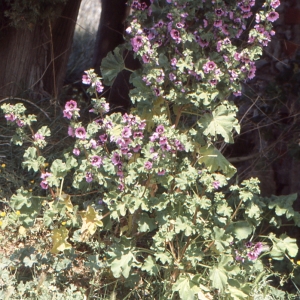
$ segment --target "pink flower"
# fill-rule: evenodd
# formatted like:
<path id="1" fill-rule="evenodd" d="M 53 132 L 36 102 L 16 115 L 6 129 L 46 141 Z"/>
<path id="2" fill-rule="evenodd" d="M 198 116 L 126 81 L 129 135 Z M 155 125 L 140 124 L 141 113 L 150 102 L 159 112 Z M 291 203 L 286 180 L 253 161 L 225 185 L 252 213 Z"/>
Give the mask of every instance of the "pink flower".
<path id="1" fill-rule="evenodd" d="M 87 182 L 89 183 L 93 181 L 93 177 L 91 172 L 86 172 L 86 173 L 85 177 Z"/>
<path id="2" fill-rule="evenodd" d="M 271 4 L 271 7 L 275 9 L 276 8 L 280 5 L 280 1 L 278 0 L 272 0 L 270 6 Z"/>
<path id="3" fill-rule="evenodd" d="M 15 121 L 17 117 L 12 113 L 8 113 L 10 114 L 5 114 L 5 116 L 6 120 L 11 122 Z"/>
<path id="4" fill-rule="evenodd" d="M 133 48 L 133 51 L 136 52 L 143 46 L 143 40 L 142 36 L 137 36 L 131 39 L 131 44 Z"/>
<path id="5" fill-rule="evenodd" d="M 75 132 L 75 136 L 80 139 L 84 140 L 86 137 L 86 132 L 84 128 L 83 127 L 80 127 L 76 128 Z"/>
<path id="6" fill-rule="evenodd" d="M 273 22 L 275 21 L 279 18 L 279 14 L 277 12 L 274 11 L 270 12 L 267 16 L 267 20 L 271 21 L 269 22 Z"/>
<path id="7" fill-rule="evenodd" d="M 156 133 L 160 134 L 164 133 L 165 130 L 163 125 L 158 125 L 156 129 Z"/>
<path id="8" fill-rule="evenodd" d="M 35 141 L 41 140 L 45 140 L 45 137 L 42 135 L 38 133 L 35 133 L 33 138 L 34 138 Z"/>
<path id="9" fill-rule="evenodd" d="M 147 163 L 146 161 L 144 165 L 145 169 L 150 170 L 152 169 L 153 164 L 149 161 L 147 161 Z"/>
<path id="10" fill-rule="evenodd" d="M 170 32 L 170 34 L 172 38 L 173 39 L 174 39 L 176 43 L 180 43 L 181 41 L 181 39 L 179 31 L 175 29 L 172 29 Z"/>
<path id="11" fill-rule="evenodd" d="M 66 102 L 65 106 L 65 110 L 67 111 L 71 111 L 71 112 L 79 109 L 77 107 L 77 102 L 73 100 L 69 100 L 71 101 Z"/>
<path id="12" fill-rule="evenodd" d="M 102 158 L 99 156 L 95 155 L 93 156 L 92 156 L 90 160 L 92 165 L 98 167 L 100 167 L 101 166 L 103 162 L 102 163 Z"/>
<path id="13" fill-rule="evenodd" d="M 91 84 L 91 79 L 87 72 L 83 72 L 87 75 L 83 75 L 82 78 L 82 82 L 83 84 L 87 84 L 87 85 Z"/>
<path id="14" fill-rule="evenodd" d="M 68 126 L 68 135 L 72 137 L 76 137 L 75 136 L 74 128 L 73 128 L 70 126 Z"/>
<path id="15" fill-rule="evenodd" d="M 117 165 L 121 163 L 121 159 L 119 154 L 116 152 L 114 152 L 112 156 L 111 160 L 114 165 Z"/>
<path id="16" fill-rule="evenodd" d="M 163 169 L 162 169 L 158 171 L 157 174 L 157 175 L 161 176 L 165 175 L 165 172 L 167 172 Z"/>
<path id="17" fill-rule="evenodd" d="M 46 180 L 42 180 L 44 181 L 41 181 L 40 185 L 42 189 L 48 189 L 49 185 L 48 187 L 48 182 Z"/>
<path id="18" fill-rule="evenodd" d="M 204 72 L 207 73 L 208 73 L 216 68 L 216 64 L 212 61 L 210 61 L 206 63 L 203 67 Z"/>
<path id="19" fill-rule="evenodd" d="M 53 175 L 51 174 L 53 173 L 46 172 L 44 173 L 42 173 L 40 177 L 40 178 L 44 180 Z"/>
<path id="20" fill-rule="evenodd" d="M 216 182 L 215 180 L 212 184 L 214 188 L 214 189 L 218 189 L 220 186 L 220 182 L 216 180 Z"/>
<path id="21" fill-rule="evenodd" d="M 80 150 L 78 148 L 74 148 L 73 150 L 73 154 L 77 156 L 81 155 L 80 154 Z"/>
<path id="22" fill-rule="evenodd" d="M 18 118 L 16 122 L 18 126 L 19 127 L 23 127 L 25 125 L 24 121 L 23 121 L 19 119 Z"/>

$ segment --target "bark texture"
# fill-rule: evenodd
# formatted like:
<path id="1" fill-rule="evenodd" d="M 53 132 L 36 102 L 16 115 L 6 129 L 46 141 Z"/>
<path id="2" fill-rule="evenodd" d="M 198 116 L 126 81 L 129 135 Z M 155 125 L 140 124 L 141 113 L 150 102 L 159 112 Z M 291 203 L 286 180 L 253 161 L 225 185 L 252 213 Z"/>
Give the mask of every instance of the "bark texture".
<path id="1" fill-rule="evenodd" d="M 21 96 L 30 96 L 32 100 L 43 98 L 45 95 L 56 97 L 62 88 L 69 54 L 71 48 L 73 35 L 81 0 L 69 0 L 62 10 L 61 14 L 58 18 L 51 22 L 47 20 L 41 23 L 37 22 L 31 29 L 27 28 L 22 28 L 4 27 L 0 32 L 0 99 L 8 97 Z"/>

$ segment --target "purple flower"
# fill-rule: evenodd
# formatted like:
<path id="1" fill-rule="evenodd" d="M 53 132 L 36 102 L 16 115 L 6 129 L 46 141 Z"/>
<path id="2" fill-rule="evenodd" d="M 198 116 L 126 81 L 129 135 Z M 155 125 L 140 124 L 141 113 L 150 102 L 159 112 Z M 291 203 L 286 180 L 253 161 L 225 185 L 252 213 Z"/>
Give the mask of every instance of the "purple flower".
<path id="1" fill-rule="evenodd" d="M 254 247 L 254 251 L 258 253 L 258 256 L 263 250 L 263 244 L 260 242 L 259 242 L 255 244 Z"/>
<path id="2" fill-rule="evenodd" d="M 169 77 L 170 81 L 174 81 L 176 78 L 176 77 L 173 73 L 169 73 Z"/>
<path id="3" fill-rule="evenodd" d="M 146 54 L 145 53 L 142 57 L 143 63 L 147 64 L 148 63 L 150 62 L 150 57 Z"/>
<path id="4" fill-rule="evenodd" d="M 33 138 L 34 138 L 35 141 L 44 140 L 45 140 L 45 137 L 42 135 L 38 133 L 35 133 Z"/>
<path id="5" fill-rule="evenodd" d="M 136 145 L 136 146 L 132 148 L 133 152 L 137 153 L 138 152 L 140 151 L 141 147 L 140 145 Z"/>
<path id="6" fill-rule="evenodd" d="M 111 160 L 114 165 L 116 165 L 120 164 L 121 160 L 120 155 L 116 152 L 114 152 L 112 156 Z"/>
<path id="7" fill-rule="evenodd" d="M 73 114 L 73 112 L 79 111 L 79 108 L 77 108 L 77 102 L 73 100 L 69 100 L 71 101 L 66 102 L 65 106 L 65 110 L 63 110 L 63 114 L 65 118 L 71 119 L 71 118 Z"/>
<path id="8" fill-rule="evenodd" d="M 206 63 L 203 67 L 203 69 L 205 73 L 209 73 L 209 72 L 214 70 L 216 68 L 216 64 L 212 61 L 210 61 Z"/>
<path id="9" fill-rule="evenodd" d="M 133 51 L 136 52 L 143 46 L 143 40 L 142 36 L 137 36 L 131 39 L 131 44 L 133 48 Z"/>
<path id="10" fill-rule="evenodd" d="M 123 128 L 122 133 L 122 137 L 124 138 L 128 138 L 132 135 L 131 128 L 126 126 L 126 127 Z"/>
<path id="11" fill-rule="evenodd" d="M 164 133 L 165 130 L 163 125 L 158 125 L 156 129 L 156 133 L 160 134 Z"/>
<path id="12" fill-rule="evenodd" d="M 104 87 L 100 81 L 98 81 L 95 83 L 97 92 L 100 93 L 104 90 Z"/>
<path id="13" fill-rule="evenodd" d="M 254 251 L 251 251 L 247 253 L 248 259 L 254 261 L 252 260 L 256 260 L 258 258 L 258 254 Z"/>
<path id="14" fill-rule="evenodd" d="M 280 5 L 280 1 L 278 0 L 272 0 L 270 6 L 271 4 L 271 7 L 275 9 L 276 8 Z"/>
<path id="15" fill-rule="evenodd" d="M 218 189 L 220 186 L 220 182 L 216 180 L 216 182 L 215 180 L 212 184 L 214 188 L 214 189 Z"/>
<path id="16" fill-rule="evenodd" d="M 203 48 L 208 46 L 209 44 L 209 42 L 205 40 L 200 37 L 197 39 L 196 40 L 201 47 Z"/>
<path id="17" fill-rule="evenodd" d="M 222 20 L 217 20 L 214 22 L 214 26 L 217 27 L 217 28 L 222 26 Z"/>
<path id="18" fill-rule="evenodd" d="M 273 22 L 275 21 L 279 18 L 279 14 L 277 12 L 274 11 L 270 12 L 267 16 L 267 20 L 271 21 L 269 22 Z"/>
<path id="19" fill-rule="evenodd" d="M 19 127 L 23 127 L 25 125 L 24 121 L 23 121 L 19 119 L 18 118 L 16 122 L 18 126 Z"/>
<path id="20" fill-rule="evenodd" d="M 97 144 L 96 140 L 92 139 L 90 141 L 90 145 L 92 149 L 96 149 L 98 145 Z"/>
<path id="21" fill-rule="evenodd" d="M 53 175 L 51 174 L 53 173 L 46 172 L 44 173 L 42 173 L 40 177 L 40 178 L 44 180 Z"/>
<path id="22" fill-rule="evenodd" d="M 95 155 L 93 156 L 92 156 L 90 160 L 92 165 L 98 167 L 100 167 L 102 164 L 102 158 L 99 156 Z"/>
<path id="23" fill-rule="evenodd" d="M 146 161 L 144 165 L 145 169 L 150 170 L 152 169 L 153 164 L 149 161 L 147 161 L 147 163 Z"/>
<path id="24" fill-rule="evenodd" d="M 158 96 L 156 97 L 160 96 L 160 90 L 157 88 L 152 89 L 154 90 L 155 96 Z"/>
<path id="25" fill-rule="evenodd" d="M 85 177 L 87 182 L 89 183 L 93 181 L 93 177 L 91 172 L 86 172 L 86 173 Z"/>
<path id="26" fill-rule="evenodd" d="M 171 66 L 176 66 L 177 63 L 177 59 L 176 58 L 172 58 L 171 61 Z"/>
<path id="27" fill-rule="evenodd" d="M 80 154 L 80 150 L 78 148 L 74 148 L 73 150 L 73 154 L 77 156 L 81 155 Z"/>
<path id="28" fill-rule="evenodd" d="M 68 126 L 68 135 L 72 137 L 76 137 L 75 136 L 74 128 L 70 126 Z"/>
<path id="29" fill-rule="evenodd" d="M 71 111 L 72 112 L 79 109 L 77 107 L 77 102 L 73 100 L 69 100 L 71 101 L 66 102 L 65 106 L 65 110 L 67 111 Z"/>
<path id="30" fill-rule="evenodd" d="M 184 147 L 180 141 L 176 139 L 174 143 L 175 145 L 177 150 L 180 151 L 184 151 L 185 148 Z"/>
<path id="31" fill-rule="evenodd" d="M 159 143 L 160 145 L 164 145 L 164 144 L 168 143 L 168 141 L 167 137 L 163 136 L 161 138 L 160 136 Z"/>
<path id="32" fill-rule="evenodd" d="M 179 31 L 175 29 L 172 29 L 170 32 L 170 34 L 172 38 L 173 39 L 174 39 L 176 43 L 180 43 L 181 41 L 181 39 Z"/>
<path id="33" fill-rule="evenodd" d="M 133 137 L 136 138 L 143 139 L 144 136 L 142 132 L 134 132 Z"/>
<path id="34" fill-rule="evenodd" d="M 170 151 L 171 150 L 171 146 L 167 143 L 163 144 L 161 144 L 161 149 L 164 151 Z"/>
<path id="35" fill-rule="evenodd" d="M 215 14 L 219 17 L 224 15 L 224 11 L 221 9 L 215 9 Z"/>
<path id="36" fill-rule="evenodd" d="M 146 120 L 142 120 L 138 126 L 138 129 L 143 130 L 145 129 L 146 125 Z"/>
<path id="37" fill-rule="evenodd" d="M 48 182 L 46 180 L 42 180 L 44 181 L 41 181 L 40 185 L 42 189 L 48 189 L 49 185 L 48 187 Z"/>
<path id="38" fill-rule="evenodd" d="M 76 128 L 75 132 L 75 136 L 80 139 L 85 139 L 86 137 L 86 131 L 83 127 L 79 127 L 77 128 Z"/>
<path id="39" fill-rule="evenodd" d="M 253 244 L 251 241 L 249 241 L 245 243 L 245 245 L 247 248 L 251 248 Z"/>
<path id="40" fill-rule="evenodd" d="M 64 110 L 63 112 L 63 116 L 69 119 L 71 119 L 73 114 L 71 113 L 73 112 L 69 111 Z"/>
<path id="41" fill-rule="evenodd" d="M 15 121 L 17 117 L 12 113 L 8 113 L 10 114 L 5 114 L 5 116 L 6 120 L 11 122 Z"/>
<path id="42" fill-rule="evenodd" d="M 167 172 L 163 169 L 162 169 L 158 171 L 157 174 L 157 175 L 161 176 L 165 175 L 165 172 Z"/>
<path id="43" fill-rule="evenodd" d="M 91 84 L 91 79 L 87 72 L 83 72 L 88 75 L 83 75 L 82 78 L 82 82 L 83 84 L 87 84 L 87 85 Z"/>

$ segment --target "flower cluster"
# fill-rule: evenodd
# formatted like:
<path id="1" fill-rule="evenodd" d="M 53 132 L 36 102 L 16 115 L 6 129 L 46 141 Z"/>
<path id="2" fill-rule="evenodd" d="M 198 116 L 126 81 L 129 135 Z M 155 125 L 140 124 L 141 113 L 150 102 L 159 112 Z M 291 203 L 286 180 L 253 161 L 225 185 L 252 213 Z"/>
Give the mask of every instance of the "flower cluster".
<path id="1" fill-rule="evenodd" d="M 218 91 L 220 84 L 225 84 L 237 97 L 241 92 L 240 82 L 254 78 L 256 69 L 255 62 L 261 52 L 261 47 L 267 45 L 274 32 L 271 25 L 278 17 L 278 13 L 274 11 L 280 4 L 279 0 L 269 0 L 265 10 L 260 12 L 256 18 L 256 24 L 250 32 L 248 42 L 255 46 L 242 50 L 233 42 L 246 34 L 249 18 L 254 18 L 252 10 L 255 4 L 255 0 L 244 0 L 229 5 L 227 0 L 214 2 L 206 1 L 184 3 L 175 1 L 166 1 L 165 7 L 158 7 L 158 3 L 153 0 L 148 8 L 143 2 L 133 1 L 132 8 L 136 11 L 132 15 L 132 21 L 126 31 L 133 50 L 141 59 L 144 64 L 143 69 L 143 81 L 155 96 L 164 96 L 167 100 L 188 103 L 195 103 L 199 107 L 199 98 L 194 95 L 195 87 L 210 92 Z M 154 25 L 150 27 L 145 27 L 148 19 L 154 20 Z M 168 52 L 168 58 L 163 54 Z M 142 101 L 138 97 L 135 101 Z M 143 94 L 139 94 L 143 99 Z"/>
<path id="2" fill-rule="evenodd" d="M 243 247 L 238 250 L 235 250 L 236 257 L 235 255 L 236 262 L 237 261 L 245 262 L 245 258 L 246 258 L 251 261 L 255 261 L 264 250 L 265 252 L 268 248 L 268 246 L 266 246 L 262 243 L 261 242 L 255 243 L 255 244 L 249 241 L 245 243 Z"/>
<path id="3" fill-rule="evenodd" d="M 28 124 L 28 122 L 26 123 L 26 119 L 24 115 L 25 108 L 22 108 L 20 104 L 13 105 L 9 104 L 5 104 L 0 107 L 4 110 L 5 114 L 4 116 L 8 123 L 15 124 L 19 127 L 22 128 L 25 124 Z M 35 118 L 31 120 L 35 122 Z"/>
<path id="4" fill-rule="evenodd" d="M 41 178 L 42 180 L 40 184 L 40 185 L 42 189 L 47 189 L 49 188 L 49 184 L 47 180 L 47 177 L 48 179 L 51 175 L 52 177 L 52 174 L 48 172 L 45 172 L 41 174 Z"/>
<path id="5" fill-rule="evenodd" d="M 65 105 L 65 109 L 63 111 L 63 116 L 69 119 L 71 119 L 73 117 L 79 117 L 79 109 L 77 107 L 77 102 L 73 100 L 69 100 Z"/>
<path id="6" fill-rule="evenodd" d="M 104 88 L 104 87 L 101 81 L 101 78 L 96 75 L 93 68 L 89 70 L 84 72 L 85 73 L 82 77 L 82 83 L 88 85 L 90 85 L 90 88 L 87 90 L 92 94 L 96 93 L 95 92 L 95 91 L 100 94 L 101 93 L 103 92 Z"/>

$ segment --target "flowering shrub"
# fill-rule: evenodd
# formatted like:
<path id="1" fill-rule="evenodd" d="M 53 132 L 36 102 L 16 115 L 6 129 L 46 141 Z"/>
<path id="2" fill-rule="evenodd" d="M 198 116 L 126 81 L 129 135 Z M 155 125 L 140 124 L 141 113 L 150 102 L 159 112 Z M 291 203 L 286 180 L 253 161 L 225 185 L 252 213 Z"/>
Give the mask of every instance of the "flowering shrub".
<path id="1" fill-rule="evenodd" d="M 258 180 L 250 179 L 238 185 L 228 184 L 235 171 L 216 146 L 216 141 L 233 142 L 233 131 L 239 131 L 235 105 L 226 99 L 232 93 L 238 96 L 242 91 L 240 83 L 254 77 L 256 60 L 273 33 L 271 23 L 279 16 L 274 10 L 280 3 L 276 0 L 268 1 L 256 15 L 252 15 L 253 1 L 152 1 L 150 6 L 137 1 L 130 2 L 134 12 L 127 30 L 128 42 L 108 55 L 101 66 L 104 83 L 112 84 L 119 71 L 126 69 L 121 52 L 123 46 L 132 49 L 143 64 L 141 69 L 133 72 L 131 78 L 134 87 L 131 96 L 137 107 L 130 113 L 108 115 L 109 106 L 101 95 L 103 88 L 101 79 L 91 70 L 85 72 L 82 79 L 83 84 L 89 85 L 88 92 L 93 96 L 91 113 L 95 118 L 87 124 L 80 121 L 80 109 L 73 99 L 64 104 L 63 116 L 70 122 L 66 132 L 73 145 L 58 159 L 52 160 L 48 170 L 45 166 L 46 159 L 42 153 L 50 136 L 50 130 L 45 126 L 35 132 L 32 125 L 36 120 L 34 115 L 26 115 L 24 105 L 1 105 L 8 123 L 17 127 L 13 141 L 20 146 L 24 141 L 32 143 L 25 151 L 23 167 L 40 173 L 40 186 L 48 195 L 38 198 L 22 188 L 10 200 L 11 209 L 20 211 L 18 220 L 24 226 L 31 226 L 42 211 L 44 224 L 52 230 L 52 254 L 69 253 L 77 244 L 93 242 L 97 233 L 102 247 L 92 253 L 96 256 L 98 269 L 110 269 L 113 276 L 134 294 L 151 299 L 172 299 L 178 296 L 182 299 L 213 299 L 239 299 L 250 297 L 260 292 L 263 286 L 269 294 L 284 295 L 285 293 L 271 286 L 265 286 L 266 281 L 280 275 L 277 261 L 285 260 L 292 271 L 284 280 L 295 279 L 298 268 L 293 260 L 298 251 L 296 240 L 284 234 L 277 236 L 267 227 L 280 227 L 283 217 L 300 227 L 300 215 L 291 208 L 296 195 L 283 196 L 266 199 L 259 196 Z M 67 193 L 66 181 L 82 194 L 93 195 L 83 204 Z M 255 16 L 255 27 L 249 30 L 248 23 Z M 241 39 L 248 33 L 246 47 Z M 2 222 L 3 229 L 9 223 Z"/>

